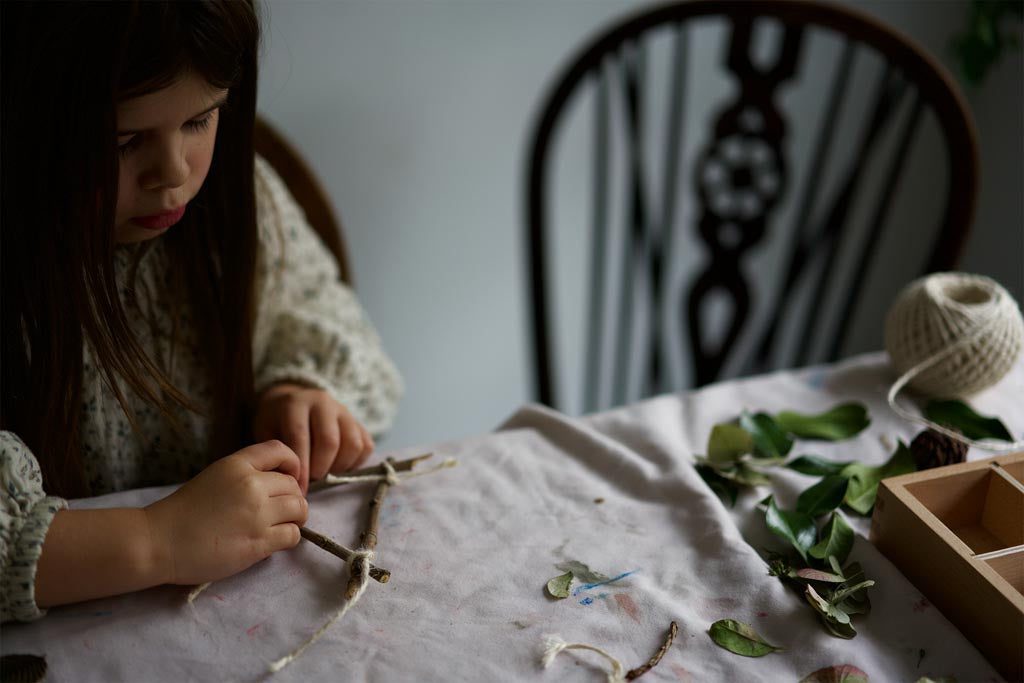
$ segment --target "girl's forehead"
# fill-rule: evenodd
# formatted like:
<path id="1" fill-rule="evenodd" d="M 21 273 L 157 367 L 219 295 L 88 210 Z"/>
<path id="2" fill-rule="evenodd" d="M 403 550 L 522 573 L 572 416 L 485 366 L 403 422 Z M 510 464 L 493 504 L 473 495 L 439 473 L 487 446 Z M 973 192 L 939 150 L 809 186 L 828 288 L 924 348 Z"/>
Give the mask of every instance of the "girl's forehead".
<path id="1" fill-rule="evenodd" d="M 190 73 L 179 78 L 165 88 L 117 103 L 117 121 L 119 131 L 158 128 L 165 126 L 176 128 L 189 119 L 201 114 L 226 96 L 227 90 L 213 87 L 200 76 Z"/>

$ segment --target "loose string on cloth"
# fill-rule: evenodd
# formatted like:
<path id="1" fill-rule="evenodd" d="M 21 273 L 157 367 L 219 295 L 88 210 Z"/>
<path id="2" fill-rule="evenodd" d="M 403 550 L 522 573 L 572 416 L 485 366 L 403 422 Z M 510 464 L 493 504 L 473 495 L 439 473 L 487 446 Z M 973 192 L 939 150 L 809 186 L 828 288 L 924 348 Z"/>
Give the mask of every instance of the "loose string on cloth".
<path id="1" fill-rule="evenodd" d="M 541 661 L 544 668 L 548 668 L 562 651 L 575 649 L 588 650 L 596 653 L 608 660 L 613 668 L 607 674 L 607 683 L 622 683 L 626 682 L 625 668 L 619 660 L 601 648 L 583 643 L 568 643 L 558 635 L 546 635 L 544 645 L 544 650 Z"/>
<path id="2" fill-rule="evenodd" d="M 926 426 L 951 438 L 971 446 L 993 452 L 1006 452 L 1018 450 L 1024 447 L 1024 440 L 1009 442 L 988 438 L 979 440 L 968 438 L 961 433 L 934 422 L 919 414 L 915 414 L 899 405 L 896 400 L 901 390 L 918 375 L 964 347 L 976 342 L 990 332 L 1000 321 L 994 312 L 982 320 L 974 330 L 948 346 L 926 358 L 908 370 L 895 381 L 888 392 L 887 400 L 891 409 L 906 420 Z"/>
<path id="3" fill-rule="evenodd" d="M 352 476 L 327 474 L 323 480 L 324 484 L 331 485 L 360 482 L 373 482 L 385 480 L 393 486 L 398 484 L 403 480 L 431 474 L 442 469 L 456 466 L 457 462 L 455 458 L 447 458 L 441 463 L 431 468 L 417 471 L 397 472 L 391 465 L 385 461 L 381 463 L 385 469 L 385 474 L 356 475 Z"/>
<path id="4" fill-rule="evenodd" d="M 270 665 L 269 669 L 271 673 L 276 673 L 295 660 L 309 647 L 317 641 L 333 624 L 342 619 L 345 615 L 358 601 L 362 596 L 369 582 L 369 567 L 374 555 L 374 551 L 363 548 L 355 550 L 347 562 L 350 572 L 353 572 L 353 565 L 356 560 L 361 558 L 358 590 L 351 599 L 346 601 L 342 607 L 337 611 L 308 639 L 304 643 L 287 655 L 277 660 Z"/>

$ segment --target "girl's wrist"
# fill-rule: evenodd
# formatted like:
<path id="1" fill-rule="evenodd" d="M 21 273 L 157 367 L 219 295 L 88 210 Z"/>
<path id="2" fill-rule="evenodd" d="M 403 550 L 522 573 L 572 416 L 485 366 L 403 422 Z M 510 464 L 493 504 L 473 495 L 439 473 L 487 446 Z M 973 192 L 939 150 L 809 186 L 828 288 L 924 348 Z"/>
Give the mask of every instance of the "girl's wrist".
<path id="1" fill-rule="evenodd" d="M 140 549 L 138 560 L 141 569 L 151 578 L 154 585 L 170 584 L 175 583 L 175 577 L 172 545 L 169 541 L 169 535 L 161 522 L 160 516 L 154 508 L 160 501 L 141 509 L 146 532 L 143 536 L 145 540 Z"/>

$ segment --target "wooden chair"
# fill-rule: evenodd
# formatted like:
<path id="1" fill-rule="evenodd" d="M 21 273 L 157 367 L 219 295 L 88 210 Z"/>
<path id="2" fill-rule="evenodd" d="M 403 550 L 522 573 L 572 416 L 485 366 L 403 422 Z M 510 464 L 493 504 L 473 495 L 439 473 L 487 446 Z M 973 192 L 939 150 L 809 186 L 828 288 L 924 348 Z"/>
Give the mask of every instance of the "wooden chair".
<path id="1" fill-rule="evenodd" d="M 930 194 L 941 210 L 940 224 L 922 258 L 924 273 L 954 267 L 973 215 L 978 170 L 975 131 L 961 94 L 944 69 L 911 40 L 862 13 L 814 0 L 696 0 L 659 6 L 616 23 L 578 50 L 555 80 L 533 128 L 524 187 L 537 399 L 566 410 L 571 394 L 555 384 L 573 350 L 557 349 L 553 323 L 567 319 L 553 308 L 553 280 L 562 275 L 551 252 L 558 233 L 548 224 L 554 211 L 554 150 L 569 130 L 565 119 L 590 115 L 589 162 L 574 196 L 584 194 L 592 204 L 579 232 L 591 240 L 583 319 L 582 378 L 583 413 L 685 386 L 679 378 L 689 369 L 692 387 L 721 378 L 725 367 L 737 375 L 837 358 L 872 264 L 910 148 L 926 113 L 937 123 L 948 171 L 946 183 Z M 689 44 L 697 27 L 724 26 L 723 66 L 736 90 L 712 115 L 710 135 L 688 167 L 680 160 L 683 130 Z M 787 118 L 779 111 L 780 93 L 800 77 L 823 71 L 830 83 L 819 95 L 821 117 L 813 127 L 802 187 L 794 187 Z M 851 71 L 856 67 L 873 67 L 870 101 L 847 160 L 833 154 L 836 120 L 849 104 Z M 682 235 L 681 207 L 691 212 L 700 264 L 688 279 L 673 270 Z M 767 65 L 752 58 L 753 34 L 763 25 L 777 28 L 777 52 Z M 800 60 L 812 35 L 823 34 L 838 46 L 835 62 Z M 778 253 L 771 265 L 780 275 L 775 286 L 745 273 L 750 256 Z M 664 107 L 651 112 L 654 50 L 662 49 Z M 835 323 L 828 330 L 814 313 L 832 300 Z M 778 209 L 782 198 L 791 203 L 792 218 L 782 225 Z M 870 216 L 859 232 L 850 228 L 853 213 Z M 903 283 L 921 273 L 908 258 Z M 702 321 L 718 314 L 718 335 Z M 655 114 L 663 112 L 663 124 L 653 139 Z M 685 188 L 692 190 L 696 201 L 683 206 Z M 873 197 L 863 196 L 877 179 L 883 179 Z M 692 168 L 689 185 L 682 186 L 683 168 Z M 752 290 L 762 312 L 752 315 Z M 798 312 L 797 296 L 811 302 Z M 621 206 L 610 211 L 617 190 Z M 617 167 L 610 156 L 622 149 Z M 770 251 L 768 236 L 781 243 Z M 660 190 L 660 205 L 651 199 Z"/>
<path id="2" fill-rule="evenodd" d="M 256 153 L 266 159 L 280 176 L 304 212 L 308 221 L 337 260 L 342 281 L 354 287 L 353 275 L 349 262 L 341 225 L 335 214 L 328 196 L 308 165 L 296 149 L 266 120 L 257 116 L 254 129 L 254 145 Z"/>

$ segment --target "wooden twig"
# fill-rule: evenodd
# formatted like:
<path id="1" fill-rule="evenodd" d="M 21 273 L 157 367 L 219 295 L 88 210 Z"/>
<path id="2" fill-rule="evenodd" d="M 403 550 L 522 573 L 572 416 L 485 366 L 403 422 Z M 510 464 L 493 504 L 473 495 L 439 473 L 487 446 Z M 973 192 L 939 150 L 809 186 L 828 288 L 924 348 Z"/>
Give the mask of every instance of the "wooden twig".
<path id="1" fill-rule="evenodd" d="M 380 512 L 384 498 L 390 487 L 390 483 L 386 480 L 380 480 L 372 498 L 369 503 L 369 517 L 364 531 L 360 534 L 359 548 L 373 551 L 378 543 L 377 530 Z M 363 562 L 365 562 L 365 558 L 357 558 L 352 564 L 352 568 L 345 594 L 346 600 L 351 600 L 359 589 Z M 394 467 L 396 463 L 389 457 L 386 461 Z"/>
<path id="2" fill-rule="evenodd" d="M 666 640 L 657 653 L 645 664 L 627 672 L 625 678 L 628 680 L 636 679 L 658 664 L 664 655 L 671 646 L 678 631 L 678 626 L 676 622 L 672 620 Z"/>
<path id="3" fill-rule="evenodd" d="M 301 537 L 326 551 L 347 562 L 354 552 L 350 549 L 341 545 L 329 538 L 306 527 L 300 527 Z M 369 576 L 382 584 L 388 582 L 390 578 L 390 571 L 371 564 L 369 570 Z"/>
<path id="4" fill-rule="evenodd" d="M 398 472 L 410 471 L 420 462 L 432 457 L 434 453 L 426 453 L 405 460 L 397 461 L 392 461 L 395 471 Z M 355 476 L 384 475 L 386 472 L 381 464 L 361 468 L 347 473 L 341 476 Z M 327 483 L 324 479 L 314 482 L 310 482 L 309 490 L 311 492 L 325 488 L 344 485 L 352 482 Z"/>

